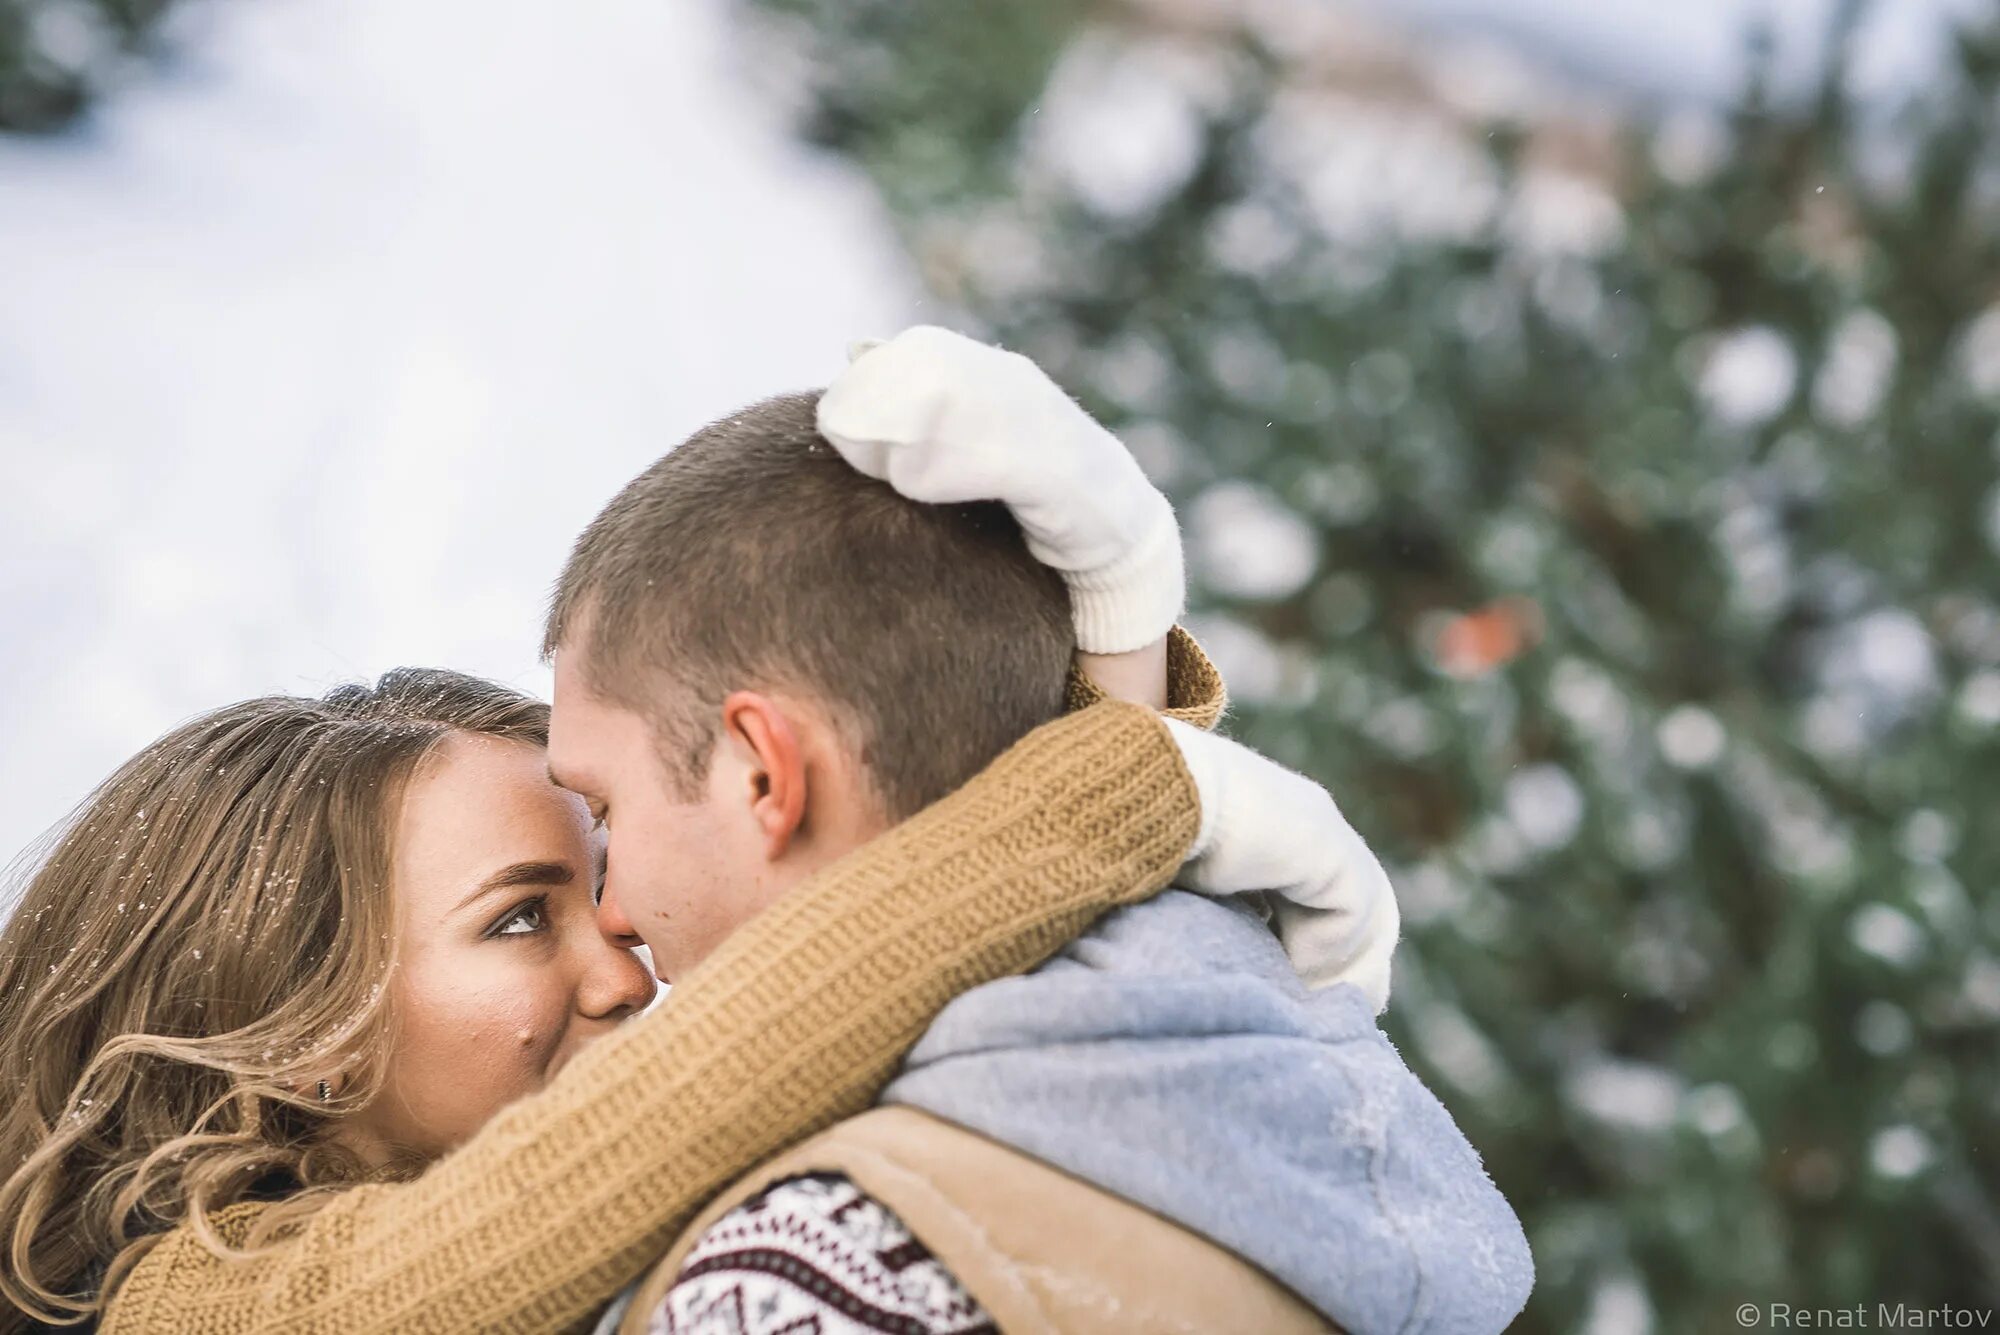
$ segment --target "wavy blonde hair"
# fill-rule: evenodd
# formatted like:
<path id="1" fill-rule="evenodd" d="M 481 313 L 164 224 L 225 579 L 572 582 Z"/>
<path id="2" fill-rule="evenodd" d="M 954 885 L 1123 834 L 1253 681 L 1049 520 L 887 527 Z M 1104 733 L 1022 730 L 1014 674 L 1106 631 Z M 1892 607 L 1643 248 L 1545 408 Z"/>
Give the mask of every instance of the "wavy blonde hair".
<path id="1" fill-rule="evenodd" d="M 317 699 L 267 697 L 224 708 L 174 730 L 123 765 L 76 812 L 28 879 L 0 938 L 0 1167 L 0 1334 L 92 1320 L 121 1279 L 163 1233 L 186 1222 L 219 1254 L 230 1250 L 213 1225 L 214 1214 L 242 1200 L 270 1200 L 247 1244 L 255 1248 L 303 1219 L 332 1193 L 366 1180 L 409 1175 L 416 1163 L 370 1169 L 335 1141 L 339 1120 L 378 1092 L 391 1017 L 388 977 L 395 960 L 394 912 L 388 891 L 395 821 L 406 782 L 423 755 L 455 730 L 547 745 L 547 706 L 514 690 L 452 672 L 406 668 Z M 338 1097 L 320 1102 L 317 1082 L 338 1074 Z"/>

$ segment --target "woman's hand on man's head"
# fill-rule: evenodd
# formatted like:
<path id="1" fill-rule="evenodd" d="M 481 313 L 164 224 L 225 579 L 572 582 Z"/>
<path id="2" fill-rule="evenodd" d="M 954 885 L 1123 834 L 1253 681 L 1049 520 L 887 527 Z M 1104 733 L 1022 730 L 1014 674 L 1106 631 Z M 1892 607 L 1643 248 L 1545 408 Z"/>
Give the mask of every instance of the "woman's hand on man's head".
<path id="1" fill-rule="evenodd" d="M 1177 620 L 1186 598 L 1181 539 L 1171 504 L 1146 477 L 1128 450 L 1029 359 L 934 326 L 917 326 L 887 341 L 856 344 L 853 362 L 819 399 L 818 430 L 856 470 L 888 482 L 910 499 L 933 503 L 996 500 L 1009 506 L 1037 560 L 1061 572 L 1070 592 L 1079 650 L 1094 656 L 1152 650 Z"/>

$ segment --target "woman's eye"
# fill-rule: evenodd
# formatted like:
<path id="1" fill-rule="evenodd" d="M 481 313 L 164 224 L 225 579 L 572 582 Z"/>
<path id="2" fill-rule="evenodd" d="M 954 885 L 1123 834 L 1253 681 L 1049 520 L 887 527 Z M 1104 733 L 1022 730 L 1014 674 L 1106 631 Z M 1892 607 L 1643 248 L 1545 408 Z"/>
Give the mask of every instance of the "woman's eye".
<path id="1" fill-rule="evenodd" d="M 495 927 L 494 936 L 533 934 L 545 930 L 547 926 L 547 908 L 545 900 L 539 898 L 524 903 L 511 912 Z"/>

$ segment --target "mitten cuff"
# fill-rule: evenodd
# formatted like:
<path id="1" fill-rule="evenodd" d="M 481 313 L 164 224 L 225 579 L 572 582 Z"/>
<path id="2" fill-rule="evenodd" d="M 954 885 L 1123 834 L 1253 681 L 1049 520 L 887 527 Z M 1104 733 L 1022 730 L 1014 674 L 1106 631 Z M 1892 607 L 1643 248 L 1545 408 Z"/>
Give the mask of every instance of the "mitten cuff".
<path id="1" fill-rule="evenodd" d="M 1096 570 L 1063 572 L 1070 595 L 1078 649 L 1086 653 L 1111 654 L 1138 650 L 1164 637 L 1178 620 L 1185 602 L 1185 574 L 1179 529 L 1170 506 L 1163 503 L 1144 537 L 1118 560 Z"/>

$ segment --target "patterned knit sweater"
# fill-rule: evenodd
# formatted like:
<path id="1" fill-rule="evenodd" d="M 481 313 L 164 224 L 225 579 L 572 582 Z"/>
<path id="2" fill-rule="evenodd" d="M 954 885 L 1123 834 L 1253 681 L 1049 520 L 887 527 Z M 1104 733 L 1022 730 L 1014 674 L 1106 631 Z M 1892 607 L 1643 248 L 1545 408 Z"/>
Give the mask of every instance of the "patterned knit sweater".
<path id="1" fill-rule="evenodd" d="M 1177 872 L 1199 822 L 1197 795 L 1173 741 L 1152 712 L 1105 702 L 1035 730 L 962 789 L 839 861 L 736 933 L 661 1006 L 580 1054 L 545 1091 L 505 1108 L 479 1134 L 412 1183 L 364 1185 L 337 1196 L 304 1227 L 248 1260 L 217 1257 L 185 1224 L 162 1239 L 111 1298 L 103 1335 L 266 1332 L 564 1331 L 588 1328 L 590 1316 L 659 1255 L 708 1198 L 781 1148 L 867 1107 L 938 1011 L 960 991 L 1040 963 L 1106 909 L 1157 893 Z M 1179 635 L 1169 654 L 1172 694 L 1190 716 L 1212 717 L 1221 707 L 1219 683 L 1190 641 Z M 245 1202 L 215 1216 L 222 1237 L 240 1244 L 261 1205 Z M 1073 704 L 1092 694 L 1073 685 Z"/>
<path id="2" fill-rule="evenodd" d="M 647 1318 L 646 1335 L 999 1335 L 997 1321 L 893 1211 L 841 1174 L 815 1174 L 778 1182 L 710 1227 L 689 1254 L 671 1291 Z"/>

